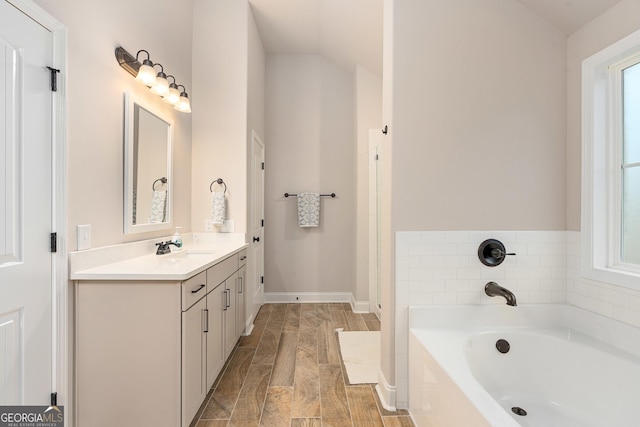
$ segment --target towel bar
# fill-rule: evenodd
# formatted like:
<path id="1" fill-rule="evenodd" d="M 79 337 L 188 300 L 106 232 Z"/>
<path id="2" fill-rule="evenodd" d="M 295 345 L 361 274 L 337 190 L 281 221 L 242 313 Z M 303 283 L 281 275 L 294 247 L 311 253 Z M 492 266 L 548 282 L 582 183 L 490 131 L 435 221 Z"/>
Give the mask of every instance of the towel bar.
<path id="1" fill-rule="evenodd" d="M 286 198 L 291 197 L 297 197 L 298 195 L 299 194 L 289 193 L 284 193 L 284 197 Z M 320 194 L 321 197 L 330 197 L 335 198 L 337 194 L 333 193 L 329 193 L 331 194 Z"/>

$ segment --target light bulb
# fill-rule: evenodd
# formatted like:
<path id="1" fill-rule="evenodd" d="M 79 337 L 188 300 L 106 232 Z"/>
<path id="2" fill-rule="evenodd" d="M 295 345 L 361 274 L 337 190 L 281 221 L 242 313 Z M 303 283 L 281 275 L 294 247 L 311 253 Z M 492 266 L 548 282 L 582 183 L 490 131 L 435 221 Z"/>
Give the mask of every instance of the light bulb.
<path id="1" fill-rule="evenodd" d="M 163 98 L 164 101 L 172 105 L 176 105 L 179 102 L 180 98 L 180 92 L 178 91 L 177 84 L 176 86 L 174 82 L 169 85 L 169 89 L 168 92 Z"/>
<path id="2" fill-rule="evenodd" d="M 185 91 L 180 94 L 179 102 L 175 105 L 174 109 L 178 110 L 179 111 L 187 113 L 191 113 L 190 102 L 188 96 Z"/>
<path id="3" fill-rule="evenodd" d="M 136 76 L 135 80 L 149 87 L 153 86 L 156 82 L 156 73 L 153 67 L 153 63 L 148 59 L 143 61 L 143 63 L 140 67 Z"/>
<path id="4" fill-rule="evenodd" d="M 165 77 L 164 77 L 160 75 L 165 73 L 159 73 L 156 77 L 156 81 L 155 86 L 151 87 L 151 91 L 152 93 L 160 96 L 164 96 L 168 94 L 169 92 L 169 83 Z"/>

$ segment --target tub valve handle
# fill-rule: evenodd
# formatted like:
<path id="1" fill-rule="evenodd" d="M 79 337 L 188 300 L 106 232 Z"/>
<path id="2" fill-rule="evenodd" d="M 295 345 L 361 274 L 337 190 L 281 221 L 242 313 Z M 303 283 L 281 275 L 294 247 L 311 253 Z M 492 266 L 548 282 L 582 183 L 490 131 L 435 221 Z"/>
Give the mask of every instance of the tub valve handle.
<path id="1" fill-rule="evenodd" d="M 507 253 L 502 250 L 498 248 L 496 248 L 491 251 L 491 256 L 492 256 L 497 259 L 498 258 L 502 258 L 505 256 L 513 256 L 517 254 L 515 253 Z"/>
<path id="2" fill-rule="evenodd" d="M 485 265 L 490 267 L 494 267 L 502 263 L 506 256 L 517 255 L 514 253 L 507 253 L 505 247 L 503 243 L 495 239 L 487 239 L 480 244 L 478 251 L 478 256 L 481 262 Z"/>

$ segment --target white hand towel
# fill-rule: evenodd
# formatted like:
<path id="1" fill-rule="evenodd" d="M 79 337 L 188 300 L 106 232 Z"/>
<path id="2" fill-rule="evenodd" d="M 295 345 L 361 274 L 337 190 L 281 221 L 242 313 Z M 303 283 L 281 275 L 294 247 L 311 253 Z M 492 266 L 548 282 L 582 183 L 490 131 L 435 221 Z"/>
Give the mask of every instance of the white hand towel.
<path id="1" fill-rule="evenodd" d="M 211 220 L 214 225 L 223 225 L 225 217 L 226 201 L 225 197 L 224 192 L 213 192 L 212 195 L 211 216 Z"/>
<path id="2" fill-rule="evenodd" d="M 299 227 L 319 227 L 320 211 L 320 195 L 316 193 L 303 192 L 298 194 L 298 211 Z"/>
<path id="3" fill-rule="evenodd" d="M 160 223 L 165 221 L 166 211 L 166 207 L 167 191 L 153 191 L 152 199 L 151 210 L 149 217 L 149 223 Z"/>

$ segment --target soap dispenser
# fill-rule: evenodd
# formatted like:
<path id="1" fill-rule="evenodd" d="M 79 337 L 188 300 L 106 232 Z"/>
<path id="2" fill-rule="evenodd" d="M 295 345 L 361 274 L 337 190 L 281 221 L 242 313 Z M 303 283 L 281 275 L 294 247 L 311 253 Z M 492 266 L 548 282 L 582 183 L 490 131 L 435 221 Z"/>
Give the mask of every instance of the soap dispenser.
<path id="1" fill-rule="evenodd" d="M 173 236 L 172 241 L 176 246 L 177 248 L 181 248 L 183 244 L 183 243 L 179 230 L 183 227 L 176 227 L 176 230 Z"/>

